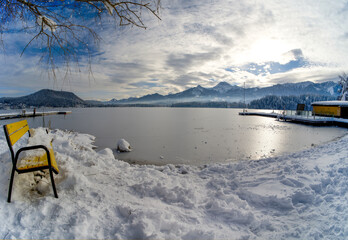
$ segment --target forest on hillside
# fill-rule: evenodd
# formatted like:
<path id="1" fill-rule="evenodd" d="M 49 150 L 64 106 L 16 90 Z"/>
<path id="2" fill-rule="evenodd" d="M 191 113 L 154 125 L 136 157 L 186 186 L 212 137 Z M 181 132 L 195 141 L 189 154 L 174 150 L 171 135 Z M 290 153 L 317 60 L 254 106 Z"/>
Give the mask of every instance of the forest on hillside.
<path id="1" fill-rule="evenodd" d="M 312 110 L 311 103 L 317 101 L 323 101 L 336 100 L 337 98 L 333 96 L 308 95 L 294 96 L 279 96 L 269 95 L 271 96 L 266 96 L 260 99 L 255 100 L 251 101 L 248 105 L 248 108 L 255 109 L 260 109 L 291 110 L 296 110 L 297 106 L 297 104 L 305 104 L 305 110 L 309 111 Z"/>

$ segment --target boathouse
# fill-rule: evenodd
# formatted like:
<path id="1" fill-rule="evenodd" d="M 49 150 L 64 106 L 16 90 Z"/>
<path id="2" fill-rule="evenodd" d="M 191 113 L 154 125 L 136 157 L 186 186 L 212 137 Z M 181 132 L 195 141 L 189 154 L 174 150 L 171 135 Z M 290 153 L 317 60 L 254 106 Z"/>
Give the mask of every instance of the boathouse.
<path id="1" fill-rule="evenodd" d="M 327 116 L 331 117 L 344 118 L 348 119 L 348 101 L 321 101 L 319 102 L 314 102 L 312 103 L 313 111 L 313 115 L 318 116 Z"/>

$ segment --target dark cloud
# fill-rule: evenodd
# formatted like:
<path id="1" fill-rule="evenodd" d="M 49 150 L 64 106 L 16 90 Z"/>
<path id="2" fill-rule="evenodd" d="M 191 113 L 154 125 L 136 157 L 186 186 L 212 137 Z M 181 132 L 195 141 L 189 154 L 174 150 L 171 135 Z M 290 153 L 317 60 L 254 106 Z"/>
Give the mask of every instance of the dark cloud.
<path id="1" fill-rule="evenodd" d="M 176 85 L 180 87 L 189 86 L 194 86 L 199 84 L 196 84 L 202 81 L 201 77 L 197 76 L 194 74 L 185 74 L 181 75 L 174 80 L 167 81 L 171 84 Z"/>
<path id="2" fill-rule="evenodd" d="M 117 83 L 131 83 L 137 80 L 142 79 L 149 73 L 152 71 L 151 68 L 147 67 L 146 64 L 127 62 L 119 63 L 121 62 L 117 63 L 109 63 L 106 65 L 108 73 L 106 73 L 110 78 L 112 82 Z"/>
<path id="3" fill-rule="evenodd" d="M 210 85 L 216 82 L 216 79 L 221 80 L 221 78 L 226 77 L 212 73 L 196 72 L 190 72 L 186 74 L 183 74 L 179 76 L 173 80 L 168 81 L 168 83 L 181 87 L 190 87 L 202 84 L 205 85 Z"/>
<path id="4" fill-rule="evenodd" d="M 296 60 L 302 59 L 304 58 L 303 53 L 301 49 L 294 49 L 290 51 L 287 53 L 291 53 Z"/>
<path id="5" fill-rule="evenodd" d="M 348 32 L 347 32 L 343 34 L 343 37 L 344 39 L 348 39 Z"/>
<path id="6" fill-rule="evenodd" d="M 194 23 L 190 24 L 185 24 L 184 29 L 185 33 L 190 34 L 197 34 L 203 36 L 208 36 L 215 40 L 219 43 L 225 45 L 232 46 L 233 44 L 233 39 L 230 37 L 226 35 L 227 31 L 222 32 L 219 27 L 216 26 L 204 25 L 201 23 Z"/>
<path id="7" fill-rule="evenodd" d="M 220 58 L 221 49 L 213 49 L 212 51 L 200 53 L 190 54 L 169 54 L 166 63 L 168 66 L 178 72 L 184 72 L 195 66 L 199 66 L 207 62 Z"/>

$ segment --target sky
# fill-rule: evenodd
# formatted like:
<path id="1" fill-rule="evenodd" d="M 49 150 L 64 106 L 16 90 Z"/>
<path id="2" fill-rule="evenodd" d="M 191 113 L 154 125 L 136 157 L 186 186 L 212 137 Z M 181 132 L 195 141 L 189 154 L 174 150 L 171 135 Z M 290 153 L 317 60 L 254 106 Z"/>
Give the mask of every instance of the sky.
<path id="1" fill-rule="evenodd" d="M 81 55 L 79 70 L 73 69 L 68 77 L 58 73 L 56 80 L 48 77 L 47 69 L 39 63 L 39 53 L 31 49 L 27 50 L 20 56 L 27 40 L 31 34 L 15 31 L 3 33 L 4 47 L 0 54 L 0 97 L 11 96 L 23 96 L 45 88 L 57 90 L 71 91 L 83 99 L 107 100 L 141 96 L 155 93 L 164 94 L 175 93 L 196 86 L 211 87 L 223 81 L 234 85 L 252 87 L 263 87 L 283 83 L 309 81 L 317 82 L 338 81 L 338 75 L 348 71 L 348 1 L 344 0 L 327 1 L 317 0 L 285 1 L 273 0 L 189 0 L 162 0 L 162 7 L 160 13 L 161 20 L 143 11 L 142 16 L 147 29 L 132 27 L 106 27 L 98 32 L 101 40 L 91 59 L 93 78 L 85 66 L 85 57 Z"/>

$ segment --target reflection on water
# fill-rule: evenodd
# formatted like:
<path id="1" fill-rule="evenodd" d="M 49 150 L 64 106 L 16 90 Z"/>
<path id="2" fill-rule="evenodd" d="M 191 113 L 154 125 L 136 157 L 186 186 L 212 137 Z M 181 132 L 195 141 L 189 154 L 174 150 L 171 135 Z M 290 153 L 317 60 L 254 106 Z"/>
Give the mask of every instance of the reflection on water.
<path id="1" fill-rule="evenodd" d="M 107 147 L 115 150 L 118 139 L 123 138 L 130 142 L 134 150 L 129 153 L 116 154 L 119 159 L 138 163 L 165 164 L 169 163 L 176 164 L 187 164 L 198 165 L 216 162 L 222 162 L 249 159 L 256 159 L 283 154 L 287 152 L 293 152 L 326 142 L 346 134 L 346 129 L 334 127 L 313 127 L 276 121 L 275 119 L 255 116 L 238 116 L 239 109 L 160 108 L 78 108 L 72 109 L 72 114 L 66 115 L 53 115 L 28 119 L 29 125 L 33 127 L 45 125 L 54 128 L 73 130 L 84 133 L 88 133 L 96 136 L 96 145 L 99 149 Z"/>

